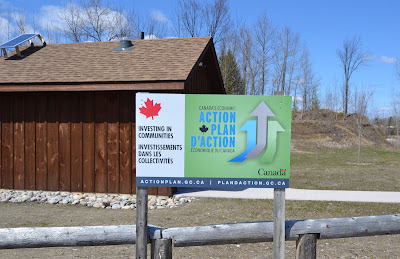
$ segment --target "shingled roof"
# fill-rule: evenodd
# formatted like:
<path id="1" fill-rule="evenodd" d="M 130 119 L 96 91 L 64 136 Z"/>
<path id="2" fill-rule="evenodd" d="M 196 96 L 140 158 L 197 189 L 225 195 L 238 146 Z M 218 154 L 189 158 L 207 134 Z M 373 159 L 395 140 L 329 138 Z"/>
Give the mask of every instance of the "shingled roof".
<path id="1" fill-rule="evenodd" d="M 22 59 L 10 52 L 7 60 L 3 56 L 0 60 L 0 69 L 1 73 L 0 86 L 14 84 L 65 84 L 96 83 L 124 83 L 158 81 L 185 81 L 206 48 L 213 41 L 209 36 L 200 38 L 176 38 L 132 41 L 135 48 L 131 50 L 117 51 L 112 49 L 118 47 L 118 41 L 106 42 L 92 42 L 61 44 L 48 44 L 44 47 L 40 46 L 32 48 L 26 47 L 21 49 Z"/>

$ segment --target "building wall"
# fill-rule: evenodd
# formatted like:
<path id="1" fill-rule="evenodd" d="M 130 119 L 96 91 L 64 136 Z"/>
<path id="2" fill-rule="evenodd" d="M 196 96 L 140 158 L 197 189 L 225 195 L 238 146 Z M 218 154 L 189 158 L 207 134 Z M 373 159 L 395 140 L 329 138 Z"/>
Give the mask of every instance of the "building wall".
<path id="1" fill-rule="evenodd" d="M 202 63 L 202 67 L 197 63 L 185 82 L 185 93 L 192 94 L 196 94 L 200 93 L 205 94 L 225 94 L 225 92 L 221 76 L 219 72 L 219 67 L 217 59 L 213 45 L 209 44 L 206 49 L 203 55 L 199 59 Z"/>
<path id="2" fill-rule="evenodd" d="M 1 134 L 0 143 L 0 187 L 7 189 L 54 190 L 80 192 L 116 193 L 136 193 L 135 160 L 135 119 L 134 109 L 135 105 L 134 92 L 124 91 L 109 91 L 107 92 L 50 92 L 28 93 L 0 93 L 0 130 Z M 149 188 L 149 194 L 157 195 L 172 195 L 174 188 Z"/>

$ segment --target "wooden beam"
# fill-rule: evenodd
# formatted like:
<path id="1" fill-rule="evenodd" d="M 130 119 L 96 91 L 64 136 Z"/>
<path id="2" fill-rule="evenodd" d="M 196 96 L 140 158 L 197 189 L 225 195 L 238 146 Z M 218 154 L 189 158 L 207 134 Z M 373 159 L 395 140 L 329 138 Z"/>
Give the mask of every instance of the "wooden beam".
<path id="1" fill-rule="evenodd" d="M 179 81 L 177 82 L 151 82 L 129 83 L 96 83 L 66 84 L 0 84 L 0 92 L 29 92 L 52 91 L 61 91 L 59 92 L 68 91 L 103 91 L 126 90 L 144 90 L 148 91 L 161 90 L 184 90 L 184 81 Z"/>
<path id="2" fill-rule="evenodd" d="M 0 229 L 0 249 L 21 248 L 56 247 L 61 246 L 85 246 L 131 244 L 136 243 L 135 233 L 137 230 L 135 225 L 128 225 L 124 226 L 97 226 L 30 228 L 6 228 Z M 237 223 L 202 226 L 182 227 L 164 229 L 154 226 L 147 226 L 147 243 L 154 239 L 172 239 L 175 247 L 245 243 L 266 242 L 271 242 L 273 237 L 273 222 L 263 222 Z M 286 241 L 293 241 L 301 239 L 302 235 L 312 234 L 320 239 L 326 239 L 400 234 L 400 214 L 392 215 L 358 217 L 346 218 L 313 219 L 292 221 L 286 221 Z"/>
<path id="3" fill-rule="evenodd" d="M 400 214 L 395 215 L 371 216 L 362 217 L 344 218 L 315 219 L 292 221 L 286 221 L 286 231 L 285 240 L 290 241 L 294 241 L 299 239 L 300 235 L 311 234 L 318 234 L 320 239 L 344 238 L 395 234 L 400 234 Z M 271 242 L 273 238 L 273 222 L 236 223 L 202 226 L 162 229 L 162 237 L 166 239 L 172 239 L 175 247 L 210 245 L 247 243 L 266 242 Z"/>
<path id="4" fill-rule="evenodd" d="M 19 46 L 15 46 L 15 48 L 16 52 L 19 57 L 23 57 L 22 56 L 20 52 Z"/>
<path id="5" fill-rule="evenodd" d="M 136 225 L 116 225 L 114 226 L 92 226 L 70 227 L 56 227 L 34 228 L 6 228 L 0 229 L 0 249 L 30 248 L 51 247 L 82 246 L 98 246 L 111 245 L 134 244 L 136 243 L 136 239 L 135 235 L 136 229 Z M 148 232 L 150 239 L 157 239 L 161 238 L 160 229 L 159 227 L 149 226 Z"/>

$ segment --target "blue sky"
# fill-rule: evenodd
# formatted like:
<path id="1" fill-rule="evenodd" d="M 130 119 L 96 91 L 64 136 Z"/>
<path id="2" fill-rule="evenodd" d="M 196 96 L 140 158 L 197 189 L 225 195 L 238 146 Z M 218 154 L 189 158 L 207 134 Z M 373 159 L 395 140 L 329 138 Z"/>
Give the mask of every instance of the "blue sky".
<path id="1" fill-rule="evenodd" d="M 372 113 L 377 113 L 382 116 L 390 113 L 390 106 L 392 91 L 400 87 L 400 81 L 395 76 L 395 62 L 400 56 L 400 17 L 399 13 L 400 7 L 400 1 L 394 0 L 386 0 L 378 1 L 366 0 L 362 1 L 356 0 L 347 1 L 341 0 L 285 0 L 266 0 L 262 1 L 250 0 L 230 0 L 230 6 L 231 16 L 238 18 L 250 25 L 265 11 L 275 25 L 282 27 L 286 25 L 300 34 L 301 38 L 306 42 L 311 54 L 311 58 L 315 71 L 321 79 L 321 93 L 323 98 L 327 86 L 331 85 L 335 79 L 339 82 L 342 77 L 342 72 L 336 52 L 342 44 L 345 37 L 360 36 L 363 42 L 363 46 L 371 58 L 368 66 L 362 68 L 352 76 L 352 84 L 375 88 Z M 130 7 L 132 7 L 142 15 L 147 16 L 153 14 L 163 15 L 168 18 L 172 17 L 172 10 L 176 0 L 159 0 L 155 1 L 137 0 L 120 0 Z M 33 0 L 0 0 L 1 5 L 9 4 L 30 14 L 31 10 L 40 16 L 42 7 L 49 5 L 63 6 L 67 1 Z"/>

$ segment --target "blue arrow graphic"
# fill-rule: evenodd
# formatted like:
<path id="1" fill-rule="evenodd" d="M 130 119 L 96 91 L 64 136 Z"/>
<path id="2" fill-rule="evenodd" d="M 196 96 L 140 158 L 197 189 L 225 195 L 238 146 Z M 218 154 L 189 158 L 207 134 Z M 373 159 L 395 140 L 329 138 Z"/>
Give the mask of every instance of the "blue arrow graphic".
<path id="1" fill-rule="evenodd" d="M 240 129 L 240 131 L 247 131 L 247 148 L 243 153 L 229 161 L 227 162 L 242 162 L 246 159 L 246 155 L 250 153 L 256 146 L 256 133 L 257 121 L 253 120 L 248 120 Z"/>

